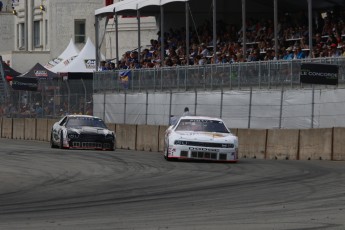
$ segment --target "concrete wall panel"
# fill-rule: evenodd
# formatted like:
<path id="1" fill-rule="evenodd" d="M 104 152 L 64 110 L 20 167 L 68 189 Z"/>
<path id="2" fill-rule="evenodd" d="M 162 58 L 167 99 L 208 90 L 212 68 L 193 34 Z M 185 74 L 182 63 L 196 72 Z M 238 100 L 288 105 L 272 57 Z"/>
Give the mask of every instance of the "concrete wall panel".
<path id="1" fill-rule="evenodd" d="M 237 134 L 239 141 L 239 158 L 252 158 L 265 159 L 266 145 L 266 135 L 267 131 L 264 129 L 238 129 Z"/>
<path id="2" fill-rule="evenodd" d="M 3 119 L 4 118 L 0 117 L 0 137 L 2 137 L 2 130 L 3 124 L 2 126 L 3 120 Z"/>
<path id="3" fill-rule="evenodd" d="M 298 150 L 299 134 L 299 130 L 297 129 L 275 129 L 273 130 L 268 130 L 267 136 L 266 159 L 287 159 L 296 160 L 297 158 Z"/>
<path id="4" fill-rule="evenodd" d="M 151 125 L 139 125 L 137 128 L 137 133 L 136 150 L 143 151 L 152 151 L 156 152 L 158 151 L 159 133 L 159 126 Z"/>
<path id="5" fill-rule="evenodd" d="M 25 118 L 25 126 L 24 135 L 24 139 L 29 140 L 36 140 L 36 119 L 34 118 Z"/>
<path id="6" fill-rule="evenodd" d="M 116 148 L 121 149 L 135 150 L 136 148 L 136 135 L 137 127 L 136 125 L 122 124 L 117 124 L 116 127 Z"/>
<path id="7" fill-rule="evenodd" d="M 106 127 L 107 126 L 109 130 L 116 132 L 116 124 L 110 123 L 106 123 Z"/>
<path id="8" fill-rule="evenodd" d="M 36 140 L 43 141 L 48 141 L 47 136 L 48 121 L 49 120 L 41 118 L 43 119 L 37 119 L 36 124 Z"/>
<path id="9" fill-rule="evenodd" d="M 333 155 L 332 160 L 345 160 L 345 144 L 344 140 L 345 134 L 345 128 L 341 127 L 337 128 L 334 128 L 333 133 Z"/>
<path id="10" fill-rule="evenodd" d="M 321 128 L 319 129 L 310 129 L 300 130 L 300 137 L 299 156 L 299 160 L 316 160 L 314 159 L 331 160 L 332 144 L 332 128 Z"/>
<path id="11" fill-rule="evenodd" d="M 25 119 L 23 118 L 13 118 L 13 133 L 12 138 L 15 139 L 24 139 L 25 122 Z"/>
<path id="12" fill-rule="evenodd" d="M 11 139 L 13 138 L 12 136 L 13 132 L 12 127 L 13 129 L 13 123 L 12 118 L 3 118 L 2 123 L 2 133 L 1 137 L 3 138 L 7 138 Z"/>

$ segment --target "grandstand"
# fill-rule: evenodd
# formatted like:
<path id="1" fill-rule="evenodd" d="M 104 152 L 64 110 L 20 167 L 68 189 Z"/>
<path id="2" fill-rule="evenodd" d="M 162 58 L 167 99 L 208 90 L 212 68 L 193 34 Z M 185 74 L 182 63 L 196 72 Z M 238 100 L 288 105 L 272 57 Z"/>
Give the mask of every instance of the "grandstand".
<path id="1" fill-rule="evenodd" d="M 221 117 L 233 127 L 240 128 L 306 128 L 344 126 L 345 111 L 341 109 L 344 102 L 342 98 L 344 90 L 340 87 L 304 84 L 300 82 L 300 65 L 309 62 L 334 64 L 339 66 L 338 78 L 340 85 L 344 84 L 345 38 L 345 14 L 343 1 L 275 1 L 268 3 L 267 1 L 185 1 L 185 9 L 181 2 L 165 1 L 170 3 L 159 7 L 151 6 L 143 9 L 139 7 L 141 0 L 132 0 L 138 4 L 135 10 L 126 9 L 115 14 L 130 13 L 143 15 L 154 12 L 164 25 L 160 24 L 160 31 L 146 47 L 139 44 L 135 50 L 124 53 L 116 64 L 116 68 L 108 69 L 94 73 L 94 112 L 109 122 L 114 123 L 143 124 L 163 125 L 168 123 L 170 116 L 178 114 L 186 105 L 193 110 L 192 114 L 200 114 Z M 129 72 L 125 88 L 121 76 L 124 71 Z M 186 24 L 183 24 L 184 12 L 189 15 L 185 17 Z M 315 89 L 321 97 L 315 98 Z M 213 6 L 217 2 L 216 14 Z M 186 26 L 190 18 L 191 26 Z M 176 20 L 175 24 L 170 20 Z"/>
<path id="2" fill-rule="evenodd" d="M 345 14 L 343 1 L 321 1 L 317 0 L 305 2 L 299 1 L 276 1 L 269 3 L 265 1 L 204 1 L 186 1 L 185 18 L 183 16 L 183 9 L 181 2 L 171 1 L 167 4 L 161 5 L 161 8 L 154 6 L 154 1 L 133 0 L 135 1 L 127 1 L 129 6 L 125 7 L 126 1 L 121 2 L 121 9 L 116 14 L 129 14 L 138 15 L 137 11 L 142 15 L 160 15 L 161 26 L 157 38 L 152 38 L 151 43 L 146 45 L 138 44 L 137 48 L 133 46 L 133 54 L 129 51 L 114 59 L 119 60 L 115 63 L 118 69 L 125 68 L 149 68 L 165 66 L 212 64 L 287 59 L 292 59 L 326 57 L 337 57 L 345 55 Z M 102 17 L 108 13 L 100 11 L 96 16 Z M 137 8 L 131 8 L 134 3 Z M 118 3 L 114 3 L 115 10 Z M 186 23 L 182 24 L 184 18 Z M 113 15 L 113 10 L 109 13 Z"/>

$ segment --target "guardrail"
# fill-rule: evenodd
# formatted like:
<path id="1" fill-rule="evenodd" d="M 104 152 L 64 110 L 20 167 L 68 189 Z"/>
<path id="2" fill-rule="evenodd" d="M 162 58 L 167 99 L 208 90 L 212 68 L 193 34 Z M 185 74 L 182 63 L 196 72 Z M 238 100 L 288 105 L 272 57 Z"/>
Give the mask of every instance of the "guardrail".
<path id="1" fill-rule="evenodd" d="M 280 160 L 328 160 L 341 161 L 345 160 L 345 143 L 342 141 L 345 134 L 345 127 L 333 127 L 335 128 L 305 129 L 234 129 L 233 133 L 239 137 L 239 158 L 275 159 Z M 164 132 L 168 126 L 141 125 L 119 124 L 107 124 L 109 128 L 116 132 L 117 139 L 116 148 L 143 151 L 162 152 L 164 149 Z M 0 118 L 0 122 L 1 138 L 24 140 L 50 141 L 50 131 L 53 124 L 58 120 L 52 119 L 16 118 Z"/>

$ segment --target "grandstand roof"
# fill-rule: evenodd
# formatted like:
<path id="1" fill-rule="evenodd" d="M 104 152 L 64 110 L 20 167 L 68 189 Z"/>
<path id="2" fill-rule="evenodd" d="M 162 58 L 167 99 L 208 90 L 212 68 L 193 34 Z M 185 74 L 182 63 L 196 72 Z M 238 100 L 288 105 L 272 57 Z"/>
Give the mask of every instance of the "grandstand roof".
<path id="1" fill-rule="evenodd" d="M 170 3 L 185 2 L 198 7 L 191 7 L 198 11 L 209 12 L 212 0 L 205 1 L 191 0 L 125 0 L 96 10 L 94 15 L 104 15 L 111 14 L 115 11 L 119 14 L 125 14 L 132 13 L 129 11 L 135 11 L 139 9 L 142 15 L 144 14 L 148 14 L 154 15 L 159 14 L 159 8 L 156 6 L 162 6 Z M 307 9 L 308 5 L 307 1 L 293 0 L 278 0 L 278 9 L 281 11 L 298 11 L 302 9 Z M 251 12 L 255 12 L 266 11 L 269 9 L 273 12 L 273 1 L 261 0 L 246 0 L 247 11 Z M 324 9 L 336 6 L 345 6 L 345 0 L 312 0 L 312 4 L 314 9 Z M 218 0 L 216 3 L 226 7 L 217 10 L 226 11 L 235 11 L 233 10 L 241 11 L 241 0 L 234 1 Z M 170 6 L 169 9 L 164 10 L 176 11 L 178 9 L 176 7 Z M 256 7 L 259 5 L 261 7 Z"/>

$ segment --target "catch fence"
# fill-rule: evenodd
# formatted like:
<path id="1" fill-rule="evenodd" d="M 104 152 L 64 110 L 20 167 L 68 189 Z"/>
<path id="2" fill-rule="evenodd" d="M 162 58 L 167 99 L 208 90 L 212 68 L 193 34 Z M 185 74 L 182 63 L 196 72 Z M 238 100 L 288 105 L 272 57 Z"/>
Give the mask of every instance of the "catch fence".
<path id="1" fill-rule="evenodd" d="M 284 89 L 284 93 L 287 89 L 312 89 L 312 85 L 300 84 L 300 64 L 309 62 L 334 64 L 339 66 L 339 84 L 343 84 L 345 80 L 345 57 L 333 58 L 308 59 L 285 61 L 286 60 L 209 65 L 184 67 L 180 66 L 145 69 L 106 71 L 101 71 L 93 73 L 93 80 L 77 79 L 39 80 L 38 91 L 25 91 L 9 89 L 8 96 L 0 102 L 0 115 L 8 117 L 30 117 L 59 118 L 65 114 L 81 114 L 100 115 L 105 118 L 120 114 L 125 117 L 137 117 L 137 114 L 114 107 L 103 99 L 102 106 L 95 108 L 94 103 L 95 98 L 106 97 L 99 95 L 142 94 L 161 92 L 177 93 L 194 92 L 196 95 L 201 92 L 219 91 L 223 92 L 240 91 L 250 92 L 249 89 L 255 91 Z M 175 114 L 174 110 L 170 108 L 169 116 Z M 319 86 L 319 88 L 329 88 L 329 86 Z M 151 103 L 146 99 L 144 103 Z"/>
<path id="2" fill-rule="evenodd" d="M 182 66 L 145 69 L 122 70 L 94 72 L 94 92 L 99 93 L 119 92 L 124 91 L 129 92 L 162 91 L 172 91 L 219 90 L 236 90 L 247 89 L 253 86 L 255 89 L 290 88 L 310 87 L 309 85 L 300 85 L 300 68 L 302 63 L 321 63 L 339 65 L 339 84 L 344 83 L 345 79 L 345 56 L 334 58 L 302 59 L 288 61 L 284 60 L 274 61 L 264 61 L 224 64 L 182 67 Z M 123 72 L 127 72 L 128 78 L 122 77 Z"/>
<path id="3" fill-rule="evenodd" d="M 56 79 L 52 80 L 43 79 L 39 80 L 37 91 L 14 90 L 10 88 L 8 95 L 1 104 L 1 110 L 2 116 L 14 118 L 59 118 L 66 114 L 93 114 L 93 103 L 92 99 L 93 89 L 93 84 L 92 79 L 88 80 L 81 79 L 69 80 L 65 80 L 62 78 L 57 80 Z"/>

